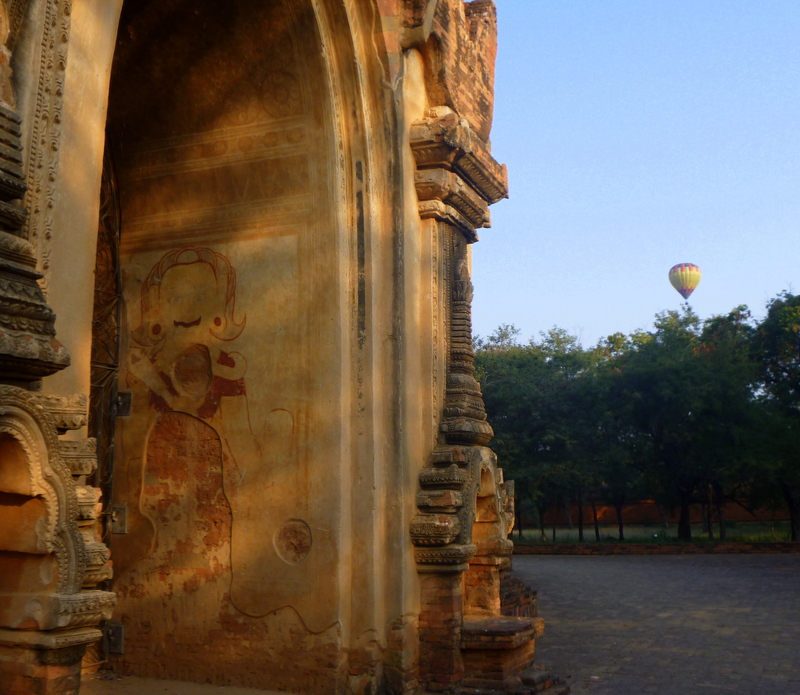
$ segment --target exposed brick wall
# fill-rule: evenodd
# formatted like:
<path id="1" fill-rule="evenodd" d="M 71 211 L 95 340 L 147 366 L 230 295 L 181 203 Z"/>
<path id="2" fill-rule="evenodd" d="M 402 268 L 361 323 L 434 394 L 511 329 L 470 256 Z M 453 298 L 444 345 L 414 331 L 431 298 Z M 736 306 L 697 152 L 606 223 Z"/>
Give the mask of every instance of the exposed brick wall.
<path id="1" fill-rule="evenodd" d="M 462 576 L 460 572 L 452 573 L 424 573 L 420 574 L 421 596 L 421 609 L 419 621 L 420 645 L 420 681 L 431 691 L 444 691 L 462 679 L 464 674 L 464 666 L 461 653 L 461 628 L 463 617 L 463 599 Z"/>
<path id="2" fill-rule="evenodd" d="M 503 616 L 537 617 L 537 593 L 525 584 L 509 570 L 503 570 L 500 576 L 500 592 L 501 612 Z"/>
<path id="3" fill-rule="evenodd" d="M 464 605 L 465 613 L 469 615 L 496 615 L 500 613 L 500 573 L 496 565 L 471 563 L 468 571 L 464 573 Z"/>

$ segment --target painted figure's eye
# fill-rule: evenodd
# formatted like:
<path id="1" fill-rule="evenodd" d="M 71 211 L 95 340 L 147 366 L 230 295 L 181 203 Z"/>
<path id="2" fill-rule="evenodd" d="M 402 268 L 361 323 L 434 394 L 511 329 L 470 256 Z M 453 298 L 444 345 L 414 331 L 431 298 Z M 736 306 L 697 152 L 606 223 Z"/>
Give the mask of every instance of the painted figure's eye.
<path id="1" fill-rule="evenodd" d="M 152 326 L 151 330 L 154 335 L 159 335 L 161 331 L 161 325 L 157 323 Z"/>
<path id="2" fill-rule="evenodd" d="M 214 319 L 214 323 L 216 326 L 220 326 L 222 322 L 221 318 L 219 317 L 215 317 Z"/>

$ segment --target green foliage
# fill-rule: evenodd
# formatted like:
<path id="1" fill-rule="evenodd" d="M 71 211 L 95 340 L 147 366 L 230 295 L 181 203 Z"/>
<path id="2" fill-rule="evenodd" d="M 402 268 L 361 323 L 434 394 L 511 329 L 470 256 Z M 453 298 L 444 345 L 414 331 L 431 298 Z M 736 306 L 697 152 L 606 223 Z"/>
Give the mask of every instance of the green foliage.
<path id="1" fill-rule="evenodd" d="M 800 298 L 785 292 L 770 302 L 766 318 L 756 325 L 746 306 L 737 307 L 726 315 L 702 321 L 689 308 L 657 314 L 652 331 L 610 335 L 593 348 L 585 350 L 575 336 L 557 327 L 522 345 L 514 325 L 502 325 L 489 338 L 476 340 L 476 366 L 489 416 L 496 433 L 493 445 L 510 477 L 516 479 L 519 505 L 540 512 L 574 501 L 580 504 L 601 499 L 618 507 L 636 498 L 650 497 L 681 510 L 680 538 L 690 540 L 689 504 L 701 500 L 721 506 L 732 497 L 773 505 L 784 504 L 790 508 L 794 540 L 800 520 Z"/>
<path id="2" fill-rule="evenodd" d="M 765 464 L 762 468 L 763 476 L 759 491 L 773 501 L 777 493 L 789 509 L 793 541 L 800 541 L 800 296 L 784 292 L 769 303 L 766 317 L 758 326 L 753 337 L 752 344 L 760 366 L 761 387 L 758 394 L 764 416 L 761 429 L 762 459 Z"/>

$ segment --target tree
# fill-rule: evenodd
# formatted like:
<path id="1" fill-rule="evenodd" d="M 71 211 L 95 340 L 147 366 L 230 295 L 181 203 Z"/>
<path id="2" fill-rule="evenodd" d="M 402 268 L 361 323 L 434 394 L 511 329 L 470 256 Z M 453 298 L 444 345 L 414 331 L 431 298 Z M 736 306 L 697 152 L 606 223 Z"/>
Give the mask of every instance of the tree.
<path id="1" fill-rule="evenodd" d="M 742 453 L 754 420 L 753 384 L 755 377 L 748 348 L 752 330 L 746 307 L 739 307 L 726 317 L 714 317 L 703 325 L 689 307 L 681 312 L 670 311 L 657 315 L 653 333 L 637 336 L 617 359 L 635 423 L 648 440 L 647 452 L 642 471 L 659 496 L 680 508 L 678 538 L 684 540 L 691 540 L 690 505 L 701 489 L 716 488 L 720 499 L 727 478 L 726 473 L 735 469 L 735 463 L 743 459 Z"/>
<path id="2" fill-rule="evenodd" d="M 770 479 L 782 495 L 789 511 L 792 541 L 800 541 L 800 296 L 784 291 L 768 304 L 766 317 L 757 325 L 753 340 L 754 352 L 758 358 L 761 369 L 762 388 L 759 395 L 766 413 L 765 424 L 770 436 L 764 440 L 764 455 L 768 458 Z"/>
<path id="3" fill-rule="evenodd" d="M 541 518 L 548 507 L 562 505 L 566 507 L 571 498 L 581 498 L 586 487 L 583 470 L 577 465 L 576 444 L 581 439 L 576 432 L 576 381 L 586 368 L 589 356 L 580 346 L 576 337 L 556 327 L 524 346 L 517 342 L 518 329 L 504 324 L 488 339 L 476 339 L 476 374 L 480 380 L 488 415 L 495 432 L 492 446 L 508 472 L 515 480 L 520 501 L 533 506 Z M 582 524 L 579 520 L 579 530 L 582 535 Z"/>

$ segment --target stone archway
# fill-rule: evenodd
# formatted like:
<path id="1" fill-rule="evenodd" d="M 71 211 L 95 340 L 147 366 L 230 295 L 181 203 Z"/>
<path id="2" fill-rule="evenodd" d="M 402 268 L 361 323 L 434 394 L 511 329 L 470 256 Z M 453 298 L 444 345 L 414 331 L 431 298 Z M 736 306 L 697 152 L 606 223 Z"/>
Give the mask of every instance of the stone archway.
<path id="1" fill-rule="evenodd" d="M 122 302 L 119 391 L 131 394 L 131 413 L 118 421 L 113 505 L 126 508 L 127 532 L 110 537 L 115 560 L 114 588 L 122 598 L 116 617 L 125 627 L 126 653 L 110 657 L 119 672 L 282 689 L 334 690 L 341 665 L 318 657 L 341 647 L 339 584 L 319 578 L 338 576 L 342 488 L 327 472 L 342 450 L 342 422 L 329 394 L 340 394 L 345 326 L 330 318 L 339 314 L 345 279 L 341 271 L 342 201 L 335 195 L 343 180 L 317 6 L 312 2 L 247 0 L 154 2 L 127 0 L 123 6 L 110 86 L 107 132 L 116 167 L 121 212 L 120 243 Z M 185 471 L 171 447 L 153 444 L 175 435 L 187 452 L 203 449 L 203 440 L 219 442 L 218 471 L 211 494 L 229 510 L 230 522 L 193 540 L 176 536 L 192 505 L 175 480 L 184 475 L 197 482 L 196 464 Z M 154 661 L 141 646 L 150 644 L 161 657 Z M 183 549 L 165 554 L 165 539 Z M 202 608 L 185 609 L 202 595 Z M 251 647 L 239 648 L 243 634 Z"/>

